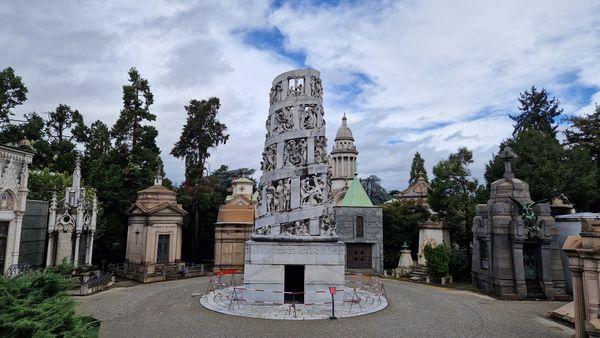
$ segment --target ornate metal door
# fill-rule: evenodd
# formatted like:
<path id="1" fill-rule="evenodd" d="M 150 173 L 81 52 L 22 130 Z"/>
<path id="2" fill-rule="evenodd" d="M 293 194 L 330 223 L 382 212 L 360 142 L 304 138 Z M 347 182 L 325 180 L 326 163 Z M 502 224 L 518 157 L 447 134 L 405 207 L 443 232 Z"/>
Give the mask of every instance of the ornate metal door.
<path id="1" fill-rule="evenodd" d="M 9 223 L 7 222 L 0 222 L 0 277 L 3 273 L 5 264 L 6 254 L 7 241 L 8 231 L 8 227 Z"/>
<path id="2" fill-rule="evenodd" d="M 165 263 L 169 262 L 169 245 L 170 235 L 159 235 L 158 239 L 157 254 L 157 263 Z"/>
<path id="3" fill-rule="evenodd" d="M 371 250 L 372 244 L 347 244 L 347 269 L 372 269 L 372 254 Z"/>
<path id="4" fill-rule="evenodd" d="M 538 280 L 538 253 L 540 247 L 537 245 L 524 245 L 523 250 L 523 256 L 524 268 L 525 280 Z"/>

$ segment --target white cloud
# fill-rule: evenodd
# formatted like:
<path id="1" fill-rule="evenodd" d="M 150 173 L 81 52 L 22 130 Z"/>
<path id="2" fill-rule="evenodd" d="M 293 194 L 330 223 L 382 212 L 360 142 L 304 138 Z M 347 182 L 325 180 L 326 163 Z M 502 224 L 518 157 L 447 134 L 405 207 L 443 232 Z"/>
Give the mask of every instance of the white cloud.
<path id="1" fill-rule="evenodd" d="M 160 145 L 168 176 L 179 182 L 183 176 L 183 163 L 168 154 L 186 118 L 183 107 L 192 98 L 220 97 L 222 105 L 219 119 L 227 125 L 231 136 L 227 144 L 214 149 L 209 160 L 213 170 L 220 165 L 258 168 L 264 139 L 264 122 L 268 108 L 267 94 L 272 80 L 278 73 L 298 67 L 272 50 L 260 50 L 244 43 L 243 34 L 245 30 L 277 27 L 284 35 L 284 47 L 288 52 L 305 52 L 307 65 L 320 70 L 324 81 L 326 118 L 331 146 L 342 112 L 346 112 L 360 152 L 361 175 L 379 175 L 387 189 L 404 188 L 413 154 L 418 150 L 425 158 L 429 168 L 460 146 L 467 146 L 474 151 L 473 173 L 481 180 L 484 166 L 501 141 L 511 135 L 512 124 L 505 114 L 516 111 L 518 94 L 533 85 L 545 87 L 561 100 L 567 114 L 589 113 L 593 103 L 600 100 L 600 91 L 586 103 L 570 94 L 573 87 L 600 88 L 600 21 L 595 14 L 600 8 L 598 1 L 515 1 L 461 1 L 342 2 L 336 6 L 287 5 L 273 9 L 267 1 L 198 3 L 163 1 L 143 2 L 33 2 L 4 4 L 0 9 L 0 43 L 6 47 L 0 55 L 0 67 L 12 66 L 30 88 L 29 99 L 16 113 L 53 110 L 59 103 L 66 103 L 81 111 L 89 123 L 99 118 L 112 126 L 121 108 L 121 86 L 126 83 L 128 67 L 136 66 L 149 81 L 154 94 Z M 362 91 L 350 90 L 353 85 L 361 87 Z M 371 82 L 360 82 L 364 74 Z"/>

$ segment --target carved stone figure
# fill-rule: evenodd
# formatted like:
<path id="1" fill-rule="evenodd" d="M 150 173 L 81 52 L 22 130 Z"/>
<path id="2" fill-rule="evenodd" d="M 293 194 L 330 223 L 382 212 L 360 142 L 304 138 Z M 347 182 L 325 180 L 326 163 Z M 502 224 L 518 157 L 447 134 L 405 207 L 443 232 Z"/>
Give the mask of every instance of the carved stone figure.
<path id="1" fill-rule="evenodd" d="M 306 163 L 307 158 L 306 139 L 294 139 L 286 141 L 284 152 L 284 165 L 289 166 L 298 166 Z"/>
<path id="2" fill-rule="evenodd" d="M 272 181 L 266 188 L 266 194 L 267 208 L 267 212 L 272 213 L 276 211 L 275 208 L 274 204 L 275 186 L 274 188 Z"/>
<path id="3" fill-rule="evenodd" d="M 322 97 L 323 90 L 322 89 L 322 84 L 321 79 L 315 76 L 311 76 L 311 85 L 310 83 L 311 89 L 311 96 L 316 97 Z"/>
<path id="4" fill-rule="evenodd" d="M 265 137 L 270 137 L 271 131 L 271 119 L 272 118 L 268 117 L 265 123 L 265 127 L 267 132 L 266 133 Z"/>
<path id="5" fill-rule="evenodd" d="M 303 124 L 302 124 L 305 129 L 312 129 L 316 128 L 317 124 L 317 112 L 316 112 L 314 107 L 309 106 L 307 107 L 303 107 L 304 114 L 303 115 Z"/>
<path id="6" fill-rule="evenodd" d="M 326 137 L 317 137 L 315 138 L 314 149 L 314 159 L 315 163 L 327 163 L 328 159 L 327 152 L 327 141 Z"/>
<path id="7" fill-rule="evenodd" d="M 264 171 L 271 171 L 275 169 L 276 167 L 276 144 L 274 144 L 266 148 L 262 155 L 263 156 L 263 160 L 261 163 L 261 169 Z"/>
<path id="8" fill-rule="evenodd" d="M 294 128 L 293 116 L 292 111 L 293 107 L 286 107 L 275 112 L 275 126 L 273 129 L 273 133 L 281 133 L 285 131 L 290 130 Z"/>
<path id="9" fill-rule="evenodd" d="M 312 206 L 317 205 L 323 203 L 323 196 L 325 184 L 324 180 L 318 176 L 313 175 L 305 177 L 301 181 L 301 206 Z"/>
<path id="10" fill-rule="evenodd" d="M 283 82 L 279 81 L 272 87 L 269 94 L 270 98 L 270 104 L 272 104 L 281 100 L 282 88 L 282 83 Z"/>
<path id="11" fill-rule="evenodd" d="M 288 78 L 289 89 L 288 90 L 288 96 L 297 96 L 304 95 L 304 89 L 303 82 L 304 84 L 304 79 L 305 78 L 302 77 L 298 78 Z"/>
<path id="12" fill-rule="evenodd" d="M 269 226 L 262 226 L 264 227 L 257 228 L 255 231 L 256 234 L 261 235 L 269 235 L 271 231 L 271 227 Z"/>
<path id="13" fill-rule="evenodd" d="M 324 215 L 319 218 L 320 227 L 320 234 L 323 236 L 332 236 L 336 235 L 336 231 L 335 220 L 333 219 L 328 215 Z"/>

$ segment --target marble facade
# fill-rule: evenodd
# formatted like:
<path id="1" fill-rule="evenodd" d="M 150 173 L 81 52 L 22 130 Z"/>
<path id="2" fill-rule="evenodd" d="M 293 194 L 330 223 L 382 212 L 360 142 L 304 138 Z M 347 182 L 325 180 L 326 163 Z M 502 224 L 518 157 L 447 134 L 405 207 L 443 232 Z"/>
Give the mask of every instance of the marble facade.
<path id="1" fill-rule="evenodd" d="M 29 165 L 31 164 L 34 154 L 28 141 L 24 140 L 18 147 L 14 147 L 5 145 L 0 145 L 0 275 L 5 274 L 11 265 L 19 263 L 20 240 L 23 217 L 25 212 L 28 189 Z"/>
<path id="2" fill-rule="evenodd" d="M 64 260 L 71 262 L 76 266 L 91 265 L 94 236 L 96 230 L 97 200 L 95 193 L 92 198 L 87 198 L 85 189 L 81 185 L 81 177 L 80 160 L 78 156 L 73 174 L 73 181 L 71 187 L 66 187 L 64 199 L 58 200 L 55 192 L 50 203 L 47 232 L 48 236 L 46 266 L 53 266 L 59 264 Z"/>
<path id="3" fill-rule="evenodd" d="M 307 291 L 326 291 L 330 287 L 343 288 L 345 283 L 344 270 L 345 246 L 338 239 L 331 200 L 331 177 L 329 171 L 320 73 L 315 70 L 295 70 L 278 75 L 273 82 L 270 94 L 270 107 L 266 125 L 267 131 L 261 167 L 263 172 L 258 187 L 258 202 L 254 233 L 251 240 L 246 242 L 245 253 L 244 282 L 246 288 L 254 290 L 268 290 L 272 292 L 261 292 L 247 291 L 245 297 L 254 301 L 283 302 L 290 295 L 277 292 L 309 292 L 303 295 L 303 302 L 321 302 L 330 299 L 328 294 L 316 293 Z"/>

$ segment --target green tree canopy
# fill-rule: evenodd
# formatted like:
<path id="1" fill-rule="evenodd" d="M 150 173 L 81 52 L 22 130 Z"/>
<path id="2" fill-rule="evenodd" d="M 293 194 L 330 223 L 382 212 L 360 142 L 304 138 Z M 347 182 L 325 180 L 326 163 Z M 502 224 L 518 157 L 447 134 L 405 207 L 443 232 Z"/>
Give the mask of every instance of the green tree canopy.
<path id="1" fill-rule="evenodd" d="M 226 133 L 227 128 L 225 124 L 219 122 L 216 118 L 220 107 L 219 98 L 213 97 L 208 100 L 191 100 L 189 104 L 185 108 L 187 115 L 187 119 L 182 131 L 180 138 L 171 151 L 172 156 L 185 159 L 185 172 L 187 184 L 194 184 L 203 176 L 205 165 L 205 161 L 210 157 L 209 148 L 215 147 L 221 144 L 225 144 L 229 137 Z"/>
<path id="2" fill-rule="evenodd" d="M 448 159 L 438 162 L 433 168 L 433 173 L 435 177 L 431 182 L 431 189 L 428 195 L 429 204 L 445 224 L 450 227 L 450 235 L 453 241 L 457 243 L 462 247 L 467 247 L 471 240 L 471 223 L 474 216 L 475 207 L 483 194 L 484 188 L 478 184 L 477 180 L 471 177 L 471 173 L 469 166 L 473 161 L 473 156 L 471 151 L 466 148 L 462 147 L 455 153 L 449 155 Z"/>
<path id="3" fill-rule="evenodd" d="M 386 201 L 390 199 L 390 195 L 388 193 L 385 188 L 380 185 L 381 179 L 375 175 L 371 175 L 365 179 L 361 179 L 361 183 L 371 201 L 375 205 L 381 205 Z"/>
<path id="4" fill-rule="evenodd" d="M 425 162 L 423 158 L 421 156 L 419 152 L 416 152 L 414 156 L 412 161 L 410 174 L 409 183 L 408 181 L 409 186 L 415 183 L 419 177 L 420 175 L 424 178 L 426 182 L 429 182 L 428 176 L 425 167 Z"/>
<path id="5" fill-rule="evenodd" d="M 547 90 L 543 88 L 539 92 L 533 85 L 530 90 L 520 94 L 519 100 L 520 105 L 518 109 L 522 112 L 517 115 L 509 115 L 512 120 L 515 121 L 513 135 L 517 135 L 522 132 L 528 130 L 537 130 L 545 134 L 555 137 L 557 126 L 555 123 L 556 118 L 561 115 L 563 110 L 559 107 L 559 101 L 555 98 L 549 99 Z"/>
<path id="6" fill-rule="evenodd" d="M 586 148 L 597 164 L 600 165 L 600 105 L 596 105 L 594 112 L 588 115 L 571 117 L 570 121 L 573 125 L 565 131 L 565 134 L 568 144 L 574 146 L 580 146 Z"/>
<path id="7" fill-rule="evenodd" d="M 22 81 L 21 77 L 15 75 L 14 71 L 10 66 L 0 72 L 0 124 L 9 122 L 9 116 L 12 115 L 11 109 L 23 103 L 27 99 L 26 95 L 28 90 Z"/>
<path id="8" fill-rule="evenodd" d="M 138 142 L 145 137 L 147 133 L 152 133 L 153 127 L 144 125 L 145 122 L 156 121 L 156 116 L 150 112 L 149 108 L 153 103 L 153 95 L 150 90 L 149 81 L 143 78 L 133 66 L 128 72 L 129 78 L 129 84 L 123 86 L 123 108 L 117 121 L 113 127 L 112 131 L 112 135 L 115 139 L 117 147 L 126 146 L 132 153 L 136 147 Z"/>
<path id="9" fill-rule="evenodd" d="M 582 147 L 574 147 L 566 150 L 554 137 L 537 130 L 528 130 L 519 134 L 514 138 L 506 140 L 500 145 L 498 153 L 507 145 L 511 147 L 518 157 L 513 164 L 513 170 L 516 178 L 523 180 L 529 184 L 530 192 L 532 200 L 550 199 L 564 194 L 578 209 L 585 210 L 593 206 L 598 197 L 597 181 L 598 169 L 593 163 L 588 150 Z M 501 178 L 505 168 L 497 153 L 486 166 L 485 176 L 488 186 L 494 181 Z"/>
<path id="10" fill-rule="evenodd" d="M 406 242 L 409 245 L 415 259 L 418 251 L 418 227 L 419 223 L 427 220 L 430 215 L 429 211 L 424 207 L 415 203 L 414 201 L 397 201 L 390 203 L 383 204 L 383 228 L 384 266 L 387 268 L 393 268 L 397 267 L 398 262 L 402 245 Z"/>

